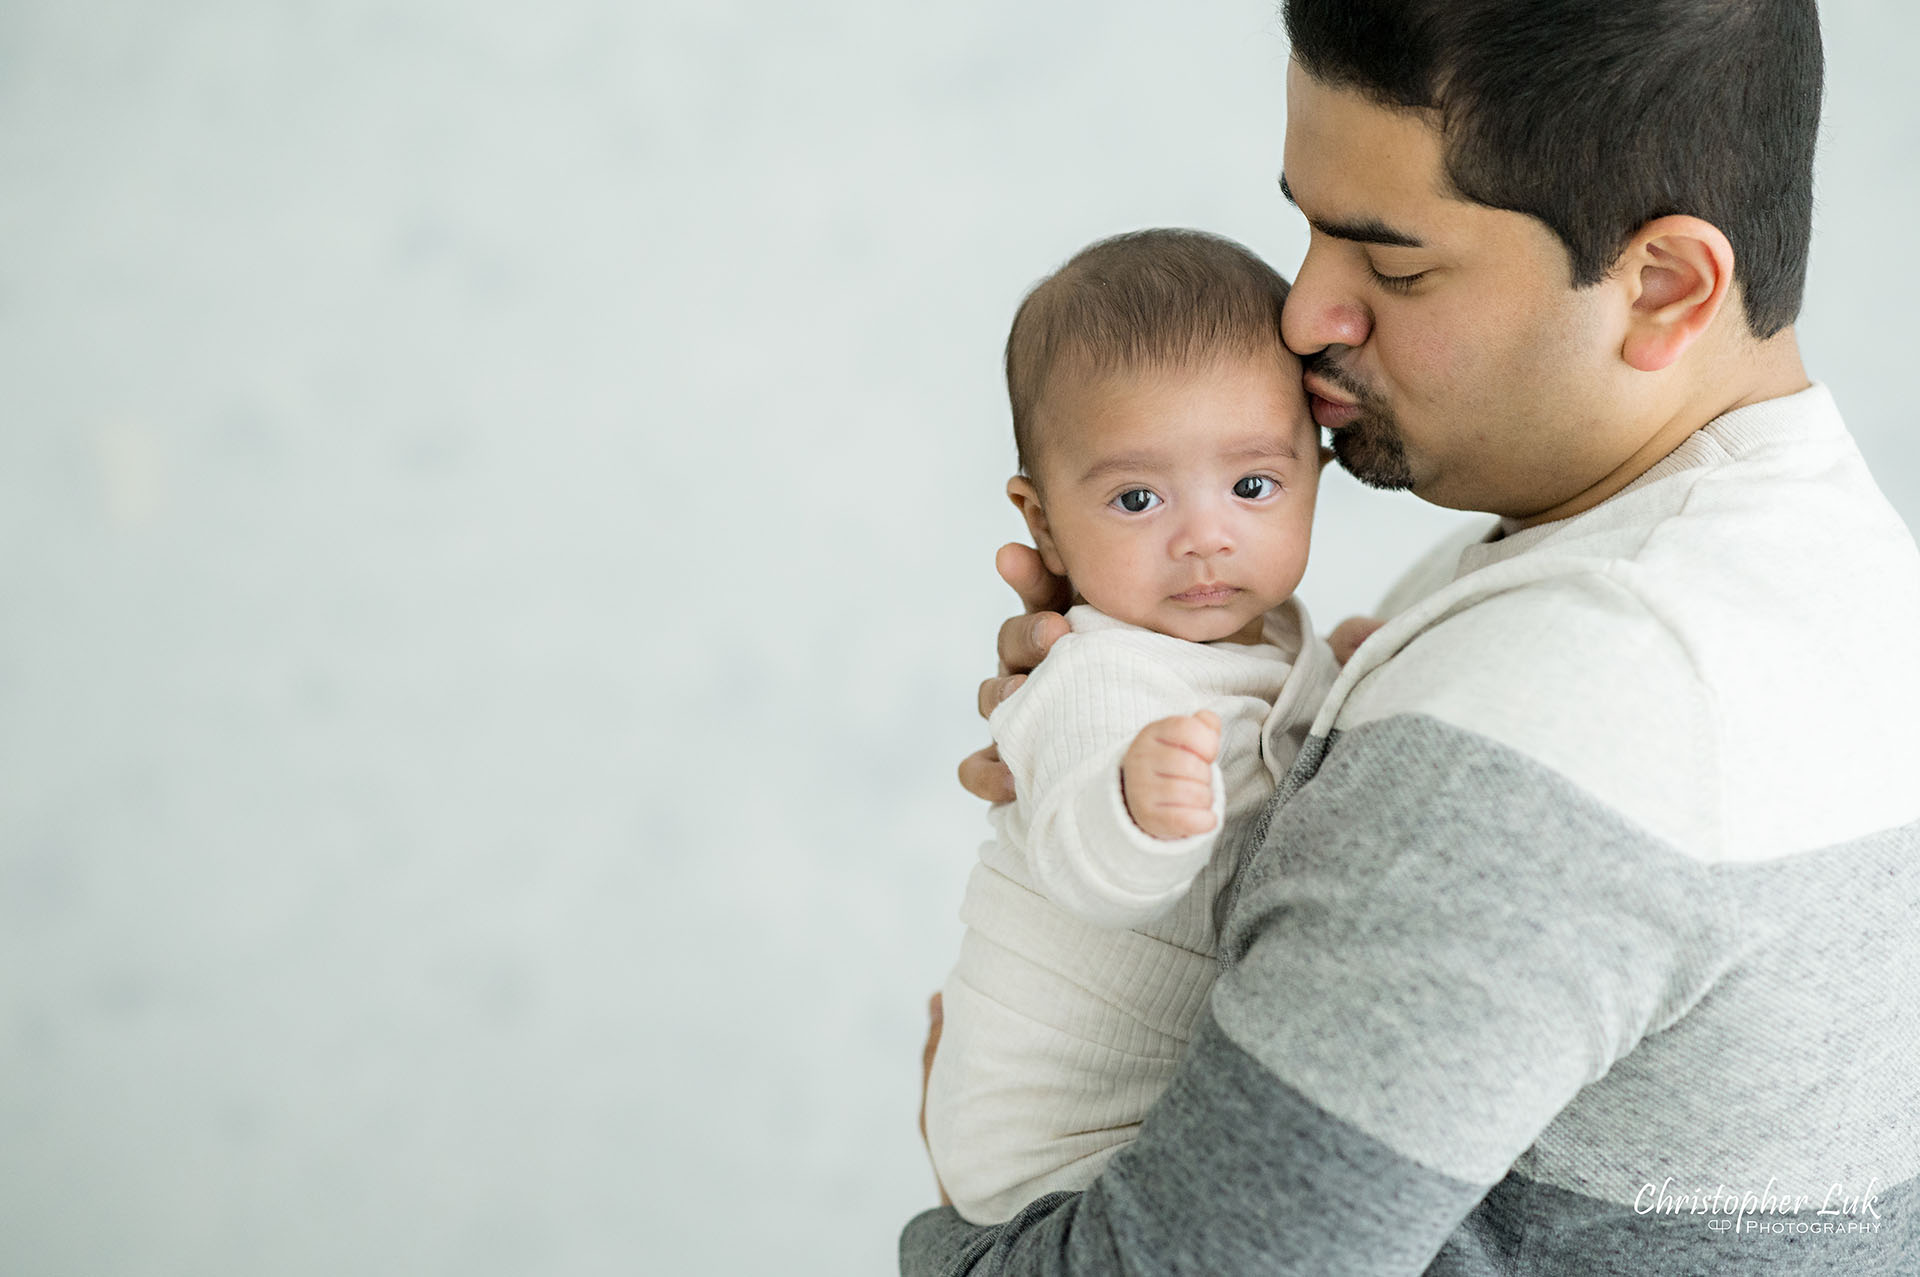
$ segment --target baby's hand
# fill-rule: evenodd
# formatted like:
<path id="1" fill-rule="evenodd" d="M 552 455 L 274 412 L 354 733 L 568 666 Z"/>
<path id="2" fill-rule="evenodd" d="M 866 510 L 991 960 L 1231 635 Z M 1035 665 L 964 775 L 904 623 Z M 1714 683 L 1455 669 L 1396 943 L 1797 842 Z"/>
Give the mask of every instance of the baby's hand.
<path id="1" fill-rule="evenodd" d="M 1363 642 L 1386 623 L 1382 620 L 1356 615 L 1343 621 L 1329 634 L 1327 641 L 1338 663 L 1344 666 Z"/>
<path id="2" fill-rule="evenodd" d="M 1158 839 L 1179 839 L 1206 832 L 1215 826 L 1211 766 L 1218 754 L 1221 737 L 1221 722 L 1213 712 L 1203 710 L 1194 715 L 1171 717 L 1150 724 L 1140 732 L 1126 752 L 1121 763 L 1122 798 L 1130 817 L 1142 831 Z"/>

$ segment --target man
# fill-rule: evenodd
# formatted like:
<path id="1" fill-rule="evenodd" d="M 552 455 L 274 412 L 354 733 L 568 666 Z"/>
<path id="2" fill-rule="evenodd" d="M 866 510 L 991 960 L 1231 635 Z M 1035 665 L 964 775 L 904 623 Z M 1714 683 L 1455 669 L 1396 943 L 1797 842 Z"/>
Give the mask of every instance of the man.
<path id="1" fill-rule="evenodd" d="M 1805 273 L 1822 54 L 1811 0 L 1287 0 L 1290 67 L 1284 187 L 1312 230 L 1283 324 L 1340 463 L 1365 481 L 1501 518 L 1480 542 L 1442 547 L 1394 591 L 1386 625 L 1353 656 L 1224 908 L 1222 977 L 1174 1085 L 1090 1190 L 1044 1197 L 1005 1225 L 976 1230 L 944 1208 L 913 1219 L 902 1238 L 903 1272 L 1435 1274 L 1920 1273 L 1920 834 L 1920 554 L 1869 478 L 1826 390 L 1807 381 L 1792 331 Z M 1059 634 L 1057 580 L 1006 550 L 1000 566 L 1035 612 L 1002 629 L 1003 678 L 982 686 L 988 710 Z M 962 766 L 970 790 L 1006 799 L 1006 778 L 986 750 Z"/>

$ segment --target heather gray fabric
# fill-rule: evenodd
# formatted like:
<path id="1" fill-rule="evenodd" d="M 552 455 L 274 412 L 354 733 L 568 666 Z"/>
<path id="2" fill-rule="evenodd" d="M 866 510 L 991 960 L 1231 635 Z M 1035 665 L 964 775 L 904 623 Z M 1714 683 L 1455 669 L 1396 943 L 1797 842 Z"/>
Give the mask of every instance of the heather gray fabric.
<path id="1" fill-rule="evenodd" d="M 1920 826 L 1911 824 L 1833 847 L 1767 863 L 1714 866 L 1709 881 L 1738 924 L 1738 949 L 1709 992 L 1674 1026 L 1645 1040 L 1565 1109 L 1513 1166 L 1516 1171 L 1551 1184 L 1616 1200 L 1628 1199 L 1657 1168 L 1683 1177 L 1691 1168 L 1711 1167 L 1720 1181 L 1764 1187 L 1769 1178 L 1798 1176 L 1824 1191 L 1832 1182 L 1893 1184 L 1920 1175 Z"/>
<path id="2" fill-rule="evenodd" d="M 1684 1178 L 1704 1169 L 1723 1180 L 1808 1193 L 1877 1175 L 1882 1186 L 1920 1173 L 1920 1134 L 1887 1118 L 1920 1095 L 1920 859 L 1920 824 L 1776 861 L 1711 866 L 1673 851 L 1534 760 L 1429 717 L 1406 715 L 1337 735 L 1313 779 L 1279 809 L 1242 874 L 1221 945 L 1227 968 L 1213 992 L 1213 1014 L 1229 1035 L 1316 1104 L 1430 1168 L 1470 1182 L 1493 1183 L 1512 1165 L 1576 1190 L 1625 1200 L 1662 1166 Z"/>
<path id="3" fill-rule="evenodd" d="M 1221 947 L 1229 966 L 1215 987 L 1212 1010 L 1227 1034 L 1315 1103 L 1423 1165 L 1469 1182 L 1493 1184 L 1557 1113 L 1653 1027 L 1670 1023 L 1706 989 L 1732 951 L 1733 928 L 1703 865 L 1671 852 L 1560 777 L 1521 755 L 1425 716 L 1374 722 L 1334 739 L 1317 774 L 1275 816 L 1262 848 L 1244 869 Z"/>

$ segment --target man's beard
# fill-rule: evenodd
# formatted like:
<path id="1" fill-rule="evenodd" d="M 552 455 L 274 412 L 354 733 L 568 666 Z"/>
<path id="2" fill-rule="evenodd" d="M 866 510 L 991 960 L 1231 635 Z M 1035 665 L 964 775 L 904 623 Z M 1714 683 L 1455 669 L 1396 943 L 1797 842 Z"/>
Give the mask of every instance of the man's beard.
<path id="1" fill-rule="evenodd" d="M 1392 410 L 1366 387 L 1359 384 L 1321 352 L 1305 360 L 1305 369 L 1357 399 L 1359 412 L 1349 423 L 1329 432 L 1332 451 L 1342 468 L 1368 487 L 1386 490 L 1407 490 L 1414 482 L 1405 446 Z"/>

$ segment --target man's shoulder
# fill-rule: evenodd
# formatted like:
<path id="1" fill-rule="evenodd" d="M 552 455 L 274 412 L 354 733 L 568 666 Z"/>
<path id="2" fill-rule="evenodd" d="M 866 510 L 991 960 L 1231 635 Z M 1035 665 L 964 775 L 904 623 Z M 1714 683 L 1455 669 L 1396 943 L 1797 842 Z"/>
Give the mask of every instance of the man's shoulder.
<path id="1" fill-rule="evenodd" d="M 1710 858 L 1721 843 L 1718 798 L 1722 757 L 1717 696 L 1681 631 L 1636 589 L 1630 575 L 1610 561 L 1555 560 L 1542 556 L 1466 578 L 1395 618 L 1364 649 L 1365 666 L 1349 670 L 1333 694 L 1332 731 L 1344 735 L 1386 720 L 1412 717 L 1435 721 L 1451 733 L 1506 751 L 1559 774 L 1670 842 Z"/>
<path id="2" fill-rule="evenodd" d="M 1330 726 L 1343 731 L 1402 715 L 1423 716 L 1508 748 L 1563 774 L 1642 824 L 1706 858 L 1764 858 L 1833 843 L 1911 816 L 1892 796 L 1911 789 L 1897 778 L 1920 765 L 1920 675 L 1909 655 L 1920 639 L 1920 559 L 1906 530 L 1887 511 L 1850 446 L 1752 446 L 1741 453 L 1737 437 L 1725 464 L 1699 459 L 1565 526 L 1523 533 L 1518 545 L 1469 546 L 1458 577 L 1398 615 L 1362 652 L 1368 664 L 1343 678 Z M 1869 739 L 1877 743 L 1864 764 L 1810 743 Z M 1720 449 L 1723 441 L 1703 439 L 1697 450 Z"/>
<path id="3" fill-rule="evenodd" d="M 1465 577 L 1390 620 L 1363 653 L 1365 664 L 1355 672 L 1339 718 L 1341 726 L 1397 712 L 1439 713 L 1452 702 L 1468 724 L 1481 712 L 1547 694 L 1557 699 L 1585 699 L 1617 680 L 1659 686 L 1667 696 L 1700 686 L 1701 675 L 1672 616 L 1649 597 L 1629 562 L 1542 556 Z"/>
<path id="4" fill-rule="evenodd" d="M 1857 693 L 1862 663 L 1883 670 L 1920 639 L 1920 552 L 1873 482 L 1825 387 L 1814 385 L 1799 393 L 1742 407 L 1713 420 L 1626 490 L 1583 515 L 1502 536 L 1455 536 L 1428 560 L 1452 571 L 1414 591 L 1364 653 L 1373 668 L 1349 672 L 1340 726 L 1405 712 L 1434 714 L 1471 729 L 1516 719 L 1555 732 L 1603 733 L 1611 725 L 1644 736 L 1636 724 L 1704 728 L 1718 712 L 1741 724 L 1774 711 L 1775 699 L 1791 685 L 1821 702 L 1842 702 Z M 1833 661 L 1838 621 L 1873 630 L 1871 637 L 1850 639 L 1865 662 Z"/>

